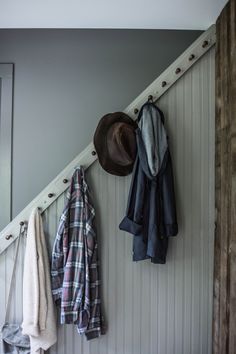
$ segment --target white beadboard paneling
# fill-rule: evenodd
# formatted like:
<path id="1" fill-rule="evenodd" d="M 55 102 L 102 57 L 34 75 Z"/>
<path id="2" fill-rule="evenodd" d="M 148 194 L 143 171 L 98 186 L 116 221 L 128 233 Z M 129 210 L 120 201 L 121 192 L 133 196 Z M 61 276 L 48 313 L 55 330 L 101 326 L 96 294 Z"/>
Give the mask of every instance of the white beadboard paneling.
<path id="1" fill-rule="evenodd" d="M 58 326 L 58 343 L 47 352 L 54 354 L 211 354 L 212 294 L 213 266 L 214 214 L 214 49 L 211 49 L 157 102 L 164 112 L 170 139 L 175 179 L 179 227 L 179 235 L 171 240 L 166 265 L 155 265 L 147 261 L 132 263 L 132 236 L 120 231 L 118 225 L 125 212 L 130 181 L 130 176 L 124 178 L 112 176 L 103 171 L 96 161 L 87 172 L 87 177 L 93 197 L 97 215 L 97 226 L 100 251 L 103 301 L 108 328 L 107 334 L 98 339 L 89 342 L 79 336 L 73 326 Z M 13 262 L 15 244 L 0 256 L 0 281 L 1 291 L 0 304 L 1 321 Z M 50 250 L 53 243 L 59 219 L 64 203 L 64 194 L 44 213 L 44 224 Z M 24 244 L 22 242 L 17 270 L 17 278 L 11 313 L 13 319 L 20 322 L 22 314 L 21 304 L 22 300 L 21 292 Z"/>

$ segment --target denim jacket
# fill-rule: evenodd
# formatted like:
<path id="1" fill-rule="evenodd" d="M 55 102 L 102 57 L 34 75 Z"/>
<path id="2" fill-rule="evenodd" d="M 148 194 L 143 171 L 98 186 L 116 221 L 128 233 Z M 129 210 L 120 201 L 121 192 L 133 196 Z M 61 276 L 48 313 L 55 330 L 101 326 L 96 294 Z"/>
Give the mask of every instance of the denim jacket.
<path id="1" fill-rule="evenodd" d="M 144 104 L 140 112 L 138 119 L 139 126 L 136 131 L 137 149 L 138 153 L 134 167 L 127 208 L 126 215 L 119 225 L 120 229 L 128 232 L 134 235 L 133 244 L 133 260 L 137 261 L 151 258 L 152 263 L 165 263 L 168 246 L 168 237 L 177 235 L 178 231 L 176 212 L 173 176 L 171 157 L 168 145 L 168 138 L 164 126 L 164 116 L 160 109 L 150 102 Z"/>

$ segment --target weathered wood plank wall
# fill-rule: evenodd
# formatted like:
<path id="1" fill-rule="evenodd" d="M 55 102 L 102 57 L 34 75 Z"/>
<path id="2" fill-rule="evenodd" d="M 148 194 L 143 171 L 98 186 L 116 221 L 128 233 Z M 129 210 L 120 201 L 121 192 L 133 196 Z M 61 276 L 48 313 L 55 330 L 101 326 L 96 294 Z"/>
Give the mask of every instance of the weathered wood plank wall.
<path id="1" fill-rule="evenodd" d="M 214 308 L 213 331 L 213 354 L 236 354 L 236 0 L 230 0 L 225 7 L 217 20 L 216 27 L 217 34 L 216 55 L 216 221 L 215 244 L 214 287 Z"/>

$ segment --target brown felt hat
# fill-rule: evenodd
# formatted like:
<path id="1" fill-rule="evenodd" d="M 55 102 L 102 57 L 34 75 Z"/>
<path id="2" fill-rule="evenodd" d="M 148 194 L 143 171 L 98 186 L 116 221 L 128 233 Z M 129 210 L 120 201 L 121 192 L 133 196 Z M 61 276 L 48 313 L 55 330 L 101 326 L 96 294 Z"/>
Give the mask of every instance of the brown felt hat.
<path id="1" fill-rule="evenodd" d="M 99 161 L 104 170 L 111 174 L 121 176 L 125 176 L 131 173 L 132 171 L 137 149 L 135 132 L 137 125 L 129 116 L 122 112 L 117 112 L 113 113 L 109 113 L 102 117 L 96 129 L 94 136 L 94 144 Z"/>

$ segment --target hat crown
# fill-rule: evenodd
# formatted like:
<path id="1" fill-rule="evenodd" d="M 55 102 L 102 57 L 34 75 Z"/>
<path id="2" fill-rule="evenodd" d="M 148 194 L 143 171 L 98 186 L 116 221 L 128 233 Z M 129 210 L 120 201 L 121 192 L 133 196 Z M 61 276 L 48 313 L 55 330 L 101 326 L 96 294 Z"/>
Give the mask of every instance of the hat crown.
<path id="1" fill-rule="evenodd" d="M 136 136 L 135 131 L 137 128 L 137 124 L 129 116 L 122 112 L 116 112 L 108 114 L 101 118 L 94 135 L 94 143 L 100 164 L 106 171 L 112 174 L 122 176 L 128 175 L 132 170 L 136 155 Z"/>
<path id="2" fill-rule="evenodd" d="M 136 141 L 134 129 L 129 124 L 122 122 L 115 123 L 109 128 L 107 136 L 107 146 L 110 156 L 112 156 L 114 162 L 119 164 L 123 166 L 127 165 L 132 164 L 135 158 L 136 154 L 136 146 L 135 141 Z"/>

